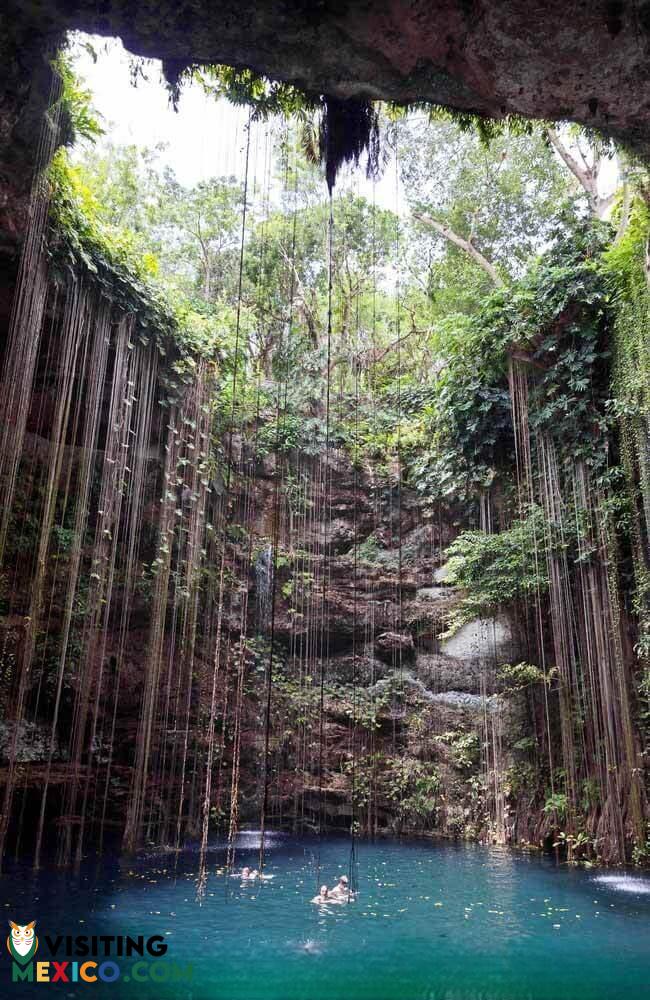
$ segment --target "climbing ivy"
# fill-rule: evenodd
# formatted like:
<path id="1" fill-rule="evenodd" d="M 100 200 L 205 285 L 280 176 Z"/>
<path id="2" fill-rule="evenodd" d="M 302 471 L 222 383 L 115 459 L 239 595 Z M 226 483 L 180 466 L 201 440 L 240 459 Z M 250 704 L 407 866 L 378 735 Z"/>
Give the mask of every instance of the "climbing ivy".
<path id="1" fill-rule="evenodd" d="M 646 699 L 650 699 L 650 567 L 647 554 L 647 542 L 650 525 L 650 464 L 647 445 L 650 408 L 650 295 L 647 268 L 647 249 L 650 236 L 650 210 L 646 200 L 637 199 L 626 231 L 622 239 L 607 249 L 604 256 L 605 272 L 611 292 L 614 307 L 612 385 L 612 408 L 620 428 L 620 448 L 628 510 L 635 581 L 633 602 L 639 625 L 636 649 L 645 669 L 642 685 Z"/>
<path id="2" fill-rule="evenodd" d="M 524 519 L 515 521 L 510 529 L 494 534 L 477 531 L 463 532 L 447 550 L 446 581 L 460 588 L 463 595 L 448 621 L 446 635 L 451 635 L 464 624 L 477 618 L 489 617 L 508 607 L 546 593 L 548 586 L 546 561 L 541 551 L 547 530 L 543 513 L 536 505 Z"/>

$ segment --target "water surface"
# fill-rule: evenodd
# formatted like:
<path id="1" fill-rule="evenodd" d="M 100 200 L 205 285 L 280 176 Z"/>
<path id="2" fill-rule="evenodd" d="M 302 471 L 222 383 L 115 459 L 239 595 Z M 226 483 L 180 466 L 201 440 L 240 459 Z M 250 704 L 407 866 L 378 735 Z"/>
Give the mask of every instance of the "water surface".
<path id="1" fill-rule="evenodd" d="M 322 908 L 309 903 L 320 882 L 334 883 L 349 867 L 349 845 L 344 841 L 297 841 L 275 835 L 267 853 L 267 883 L 247 882 L 217 874 L 223 855 L 215 846 L 210 855 L 210 878 L 202 905 L 196 905 L 197 854 L 153 855 L 129 862 L 107 861 L 86 868 L 78 875 L 47 870 L 35 875 L 18 866 L 1 878 L 5 916 L 21 924 L 36 918 L 41 944 L 39 958 L 47 959 L 44 934 L 160 934 L 169 948 L 164 963 L 192 964 L 192 981 L 127 983 L 133 960 L 118 959 L 121 980 L 110 984 L 49 983 L 48 995 L 173 1000 L 528 1000 L 643 1000 L 650 995 L 650 879 L 634 874 L 588 872 L 555 865 L 552 861 L 487 847 L 385 842 L 360 845 L 358 852 L 358 900 L 351 905 Z M 42 986 L 10 983 L 8 953 L 3 949 L 0 991 L 9 998 L 40 995 Z M 256 863 L 257 834 L 241 836 L 238 864 Z"/>

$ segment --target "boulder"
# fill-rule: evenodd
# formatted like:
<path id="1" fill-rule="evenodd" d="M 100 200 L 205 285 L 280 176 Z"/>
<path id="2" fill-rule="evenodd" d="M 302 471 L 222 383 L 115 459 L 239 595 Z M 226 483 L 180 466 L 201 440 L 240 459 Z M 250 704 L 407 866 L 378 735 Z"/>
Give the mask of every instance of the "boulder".
<path id="1" fill-rule="evenodd" d="M 374 648 L 375 655 L 381 660 L 388 663 L 397 664 L 400 660 L 409 662 L 415 660 L 415 650 L 413 638 L 410 634 L 399 633 L 390 631 L 379 634 L 375 639 Z"/>

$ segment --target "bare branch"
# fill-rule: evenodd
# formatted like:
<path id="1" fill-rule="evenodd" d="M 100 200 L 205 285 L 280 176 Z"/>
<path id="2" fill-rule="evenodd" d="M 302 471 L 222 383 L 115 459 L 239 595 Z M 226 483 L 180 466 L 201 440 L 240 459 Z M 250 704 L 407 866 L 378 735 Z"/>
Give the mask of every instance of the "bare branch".
<path id="1" fill-rule="evenodd" d="M 560 157 L 588 195 L 591 201 L 594 197 L 594 188 L 593 177 L 585 162 L 585 167 L 580 165 L 576 158 L 572 155 L 562 141 L 555 129 L 550 127 L 545 130 L 549 140 Z"/>
<path id="2" fill-rule="evenodd" d="M 602 220 L 615 199 L 615 193 L 605 196 L 600 196 L 598 190 L 598 180 L 602 165 L 602 158 L 598 152 L 594 151 L 594 162 L 592 166 L 589 165 L 578 143 L 577 148 L 584 167 L 578 161 L 571 153 L 559 136 L 555 129 L 550 127 L 546 129 L 547 137 L 560 157 L 579 183 L 587 195 L 590 211 L 597 217 Z"/>
<path id="3" fill-rule="evenodd" d="M 475 247 L 471 241 L 460 236 L 449 227 L 428 215 L 415 215 L 416 219 L 429 226 L 450 242 L 464 251 L 486 272 L 497 287 L 503 287 L 505 283 L 492 263 Z"/>

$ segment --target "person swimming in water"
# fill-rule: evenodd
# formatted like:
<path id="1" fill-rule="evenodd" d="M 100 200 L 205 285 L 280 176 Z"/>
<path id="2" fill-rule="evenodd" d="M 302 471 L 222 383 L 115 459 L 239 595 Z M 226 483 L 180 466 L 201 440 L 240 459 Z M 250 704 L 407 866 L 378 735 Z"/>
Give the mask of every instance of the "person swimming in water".
<path id="1" fill-rule="evenodd" d="M 313 903 L 320 904 L 325 903 L 329 901 L 329 890 L 326 884 L 320 887 L 319 893 L 310 901 Z"/>
<path id="2" fill-rule="evenodd" d="M 230 877 L 242 880 L 256 880 L 267 881 L 272 880 L 275 876 L 272 874 L 266 874 L 256 869 L 252 869 L 248 866 L 244 866 L 241 871 L 232 873 Z"/>
<path id="3" fill-rule="evenodd" d="M 329 893 L 330 899 L 334 898 L 339 901 L 349 901 L 354 898 L 354 892 L 350 889 L 348 877 L 345 875 L 341 875 L 338 883 Z"/>
<path id="4" fill-rule="evenodd" d="M 323 885 L 320 889 L 319 894 L 311 900 L 312 903 L 322 905 L 335 904 L 339 905 L 345 901 L 338 896 L 333 895 L 333 890 L 328 889 L 327 885 Z"/>

